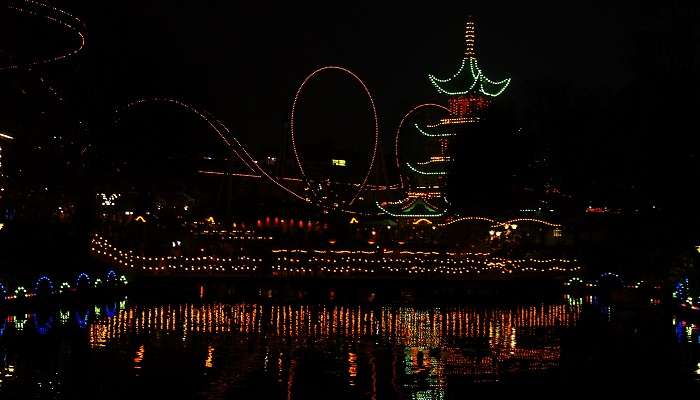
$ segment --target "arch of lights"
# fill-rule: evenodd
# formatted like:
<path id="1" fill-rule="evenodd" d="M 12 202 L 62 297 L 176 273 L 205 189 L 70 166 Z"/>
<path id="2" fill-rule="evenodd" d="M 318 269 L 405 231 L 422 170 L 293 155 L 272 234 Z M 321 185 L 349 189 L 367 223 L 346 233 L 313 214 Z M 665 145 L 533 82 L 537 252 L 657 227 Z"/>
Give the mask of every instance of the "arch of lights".
<path id="1" fill-rule="evenodd" d="M 657 282 L 651 282 L 643 280 L 631 281 L 627 282 L 622 275 L 617 273 L 608 271 L 602 273 L 596 278 L 585 280 L 580 276 L 572 276 L 563 283 L 564 287 L 571 289 L 588 288 L 599 288 L 604 281 L 617 282 L 622 287 L 630 289 L 650 289 L 661 290 L 662 286 Z"/>
<path id="2" fill-rule="evenodd" d="M 370 91 L 364 82 L 353 72 L 343 67 L 337 66 L 324 66 L 314 71 L 305 78 L 299 87 L 294 97 L 290 114 L 290 131 L 293 150 L 298 168 L 307 183 L 307 187 L 316 195 L 315 188 L 311 185 L 304 169 L 302 160 L 299 153 L 296 143 L 295 116 L 296 109 L 302 92 L 307 83 L 319 74 L 326 71 L 339 71 L 351 77 L 360 84 L 366 95 L 369 100 L 373 117 L 374 125 L 374 143 L 367 172 L 351 198 L 347 204 L 352 205 L 364 188 L 372 172 L 379 144 L 379 132 L 378 117 L 374 101 Z"/>
<path id="3" fill-rule="evenodd" d="M 42 57 L 37 57 L 22 63 L 11 64 L 0 64 L 0 71 L 18 70 L 48 64 L 66 59 L 75 55 L 83 50 L 86 44 L 86 38 L 85 25 L 80 19 L 69 13 L 59 8 L 46 4 L 32 0 L 25 0 L 21 1 L 9 1 L 5 7 L 21 15 L 42 18 L 52 24 L 56 24 L 61 26 L 66 30 L 76 35 L 78 42 L 77 46 L 65 50 L 58 55 Z"/>
<path id="4" fill-rule="evenodd" d="M 84 289 L 92 290 L 103 287 L 102 279 L 94 273 L 96 277 L 93 281 L 88 274 L 83 272 L 78 274 L 72 282 L 64 281 L 60 283 L 47 275 L 41 275 L 30 284 L 25 285 L 17 282 L 12 290 L 0 281 L 0 302 L 21 299 L 28 299 L 39 296 L 66 295 L 72 293 L 77 293 Z M 129 280 L 123 275 L 118 275 L 115 271 L 111 270 L 106 275 L 106 280 L 110 288 L 114 288 L 127 285 Z"/>
<path id="5" fill-rule="evenodd" d="M 34 283 L 34 293 L 39 293 L 42 287 L 41 284 L 46 284 L 47 289 L 51 292 L 53 292 L 54 288 L 54 286 L 53 282 L 48 276 L 44 275 L 43 275 L 37 279 Z"/>
<path id="6" fill-rule="evenodd" d="M 75 283 L 76 287 L 79 287 L 81 282 L 87 282 L 88 287 L 91 281 L 90 276 L 86 273 L 83 272 L 83 273 L 78 274 L 77 278 Z"/>
<path id="7" fill-rule="evenodd" d="M 625 283 L 623 279 L 619 274 L 612 272 L 605 272 L 601 273 L 597 281 L 601 281 L 606 279 L 613 280 L 617 281 L 619 284 L 624 285 Z"/>
<path id="8" fill-rule="evenodd" d="M 498 221 L 492 218 L 475 216 L 463 216 L 443 223 L 435 224 L 439 227 L 445 227 L 456 223 L 467 222 L 486 222 L 490 223 L 495 227 L 501 226 L 505 227 L 525 223 L 530 223 L 543 225 L 555 228 L 561 227 L 561 225 L 542 220 L 531 218 L 517 218 L 504 221 Z"/>

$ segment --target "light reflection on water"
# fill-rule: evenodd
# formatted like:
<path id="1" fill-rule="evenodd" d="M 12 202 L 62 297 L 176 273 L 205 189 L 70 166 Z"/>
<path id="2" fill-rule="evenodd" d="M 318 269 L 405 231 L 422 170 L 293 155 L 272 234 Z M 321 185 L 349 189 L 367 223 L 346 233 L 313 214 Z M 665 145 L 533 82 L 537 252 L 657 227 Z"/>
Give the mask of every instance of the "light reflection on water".
<path id="1" fill-rule="evenodd" d="M 403 375 L 404 389 L 434 398 L 441 398 L 449 376 L 463 376 L 478 381 L 497 381 L 501 370 L 524 368 L 530 371 L 551 369 L 558 365 L 560 350 L 557 338 L 549 331 L 575 323 L 579 313 L 579 306 L 557 305 L 541 305 L 498 308 L 451 307 L 428 309 L 417 309 L 412 307 L 316 306 L 303 305 L 215 304 L 183 304 L 152 307 L 133 306 L 120 311 L 112 318 L 96 320 L 89 328 L 90 347 L 97 349 L 137 337 L 166 333 L 179 336 L 184 344 L 198 336 L 237 335 L 252 338 L 265 337 L 265 342 L 279 350 L 277 375 L 286 377 L 286 385 L 292 387 L 296 362 L 290 348 L 305 346 L 305 339 L 312 339 L 314 344 L 323 347 L 338 339 L 344 339 L 344 346 L 335 350 L 344 352 L 346 382 L 351 388 L 362 375 L 368 376 L 372 383 L 376 381 L 376 366 L 372 361 L 371 348 L 354 350 L 354 346 L 366 339 L 392 347 L 401 358 L 402 369 L 390 373 Z M 216 366 L 216 345 L 209 344 L 201 364 L 207 369 Z M 141 344 L 134 357 L 134 368 L 140 368 L 144 358 L 144 348 Z M 361 368 L 369 368 L 368 373 L 360 374 Z M 519 339 L 531 343 L 520 346 Z M 367 360 L 369 365 L 363 365 L 360 359 Z M 360 357 L 359 350 L 367 352 Z"/>
<path id="2" fill-rule="evenodd" d="M 576 300 L 563 303 L 490 307 L 462 306 L 424 307 L 396 306 L 221 303 L 146 305 L 123 302 L 77 310 L 60 310 L 51 315 L 30 314 L 7 317 L 3 321 L 3 335 L 13 337 L 32 335 L 62 337 L 57 361 L 41 372 L 25 366 L 18 375 L 12 349 L 0 348 L 5 361 L 0 361 L 0 368 L 7 376 L 3 382 L 17 378 L 38 381 L 57 380 L 67 359 L 81 352 L 66 347 L 65 341 L 79 347 L 82 342 L 87 354 L 81 360 L 84 368 L 94 370 L 117 364 L 120 380 L 127 380 L 125 387 L 149 382 L 128 383 L 128 379 L 172 373 L 171 385 L 177 387 L 179 378 L 197 381 L 196 393 L 203 398 L 222 398 L 264 386 L 273 398 L 302 398 L 313 389 L 314 372 L 335 390 L 362 398 L 386 398 L 405 397 L 427 399 L 444 399 L 450 381 L 457 378 L 473 382 L 495 382 L 520 372 L 539 372 L 557 368 L 560 356 L 558 330 L 574 325 L 579 317 L 583 301 Z"/>
<path id="3" fill-rule="evenodd" d="M 514 333 L 517 328 L 524 334 L 529 329 L 562 326 L 568 326 L 577 320 L 580 305 L 547 305 L 519 306 L 512 308 L 441 307 L 427 309 L 408 307 L 389 307 L 286 305 L 232 304 L 215 303 L 211 304 L 190 304 L 147 306 L 134 305 L 121 310 L 112 318 L 98 318 L 88 326 L 91 347 L 103 347 L 110 341 L 116 340 L 123 336 L 146 334 L 161 331 L 180 334 L 184 341 L 192 335 L 221 334 L 266 335 L 285 338 L 311 337 L 320 339 L 334 337 L 352 338 L 379 337 L 408 346 L 433 347 L 448 345 L 456 339 L 480 337 L 489 338 L 489 347 L 494 353 L 514 348 Z"/>
<path id="4" fill-rule="evenodd" d="M 684 342 L 689 343 L 696 343 L 700 344 L 700 325 L 691 321 L 687 321 L 674 316 L 673 323 L 676 329 L 676 337 L 678 342 L 680 343 Z"/>
<path id="5" fill-rule="evenodd" d="M 451 386 L 477 383 L 508 382 L 556 373 L 561 361 L 561 333 L 578 323 L 584 307 L 597 306 L 597 298 L 565 298 L 561 304 L 506 305 L 487 306 L 457 305 L 434 307 L 395 305 L 334 305 L 230 303 L 166 304 L 150 305 L 122 301 L 103 306 L 8 316 L 0 321 L 0 396 L 6 391 L 52 398 L 74 398 L 73 394 L 113 394 L 114 398 L 136 391 L 145 395 L 167 398 L 193 397 L 211 399 L 256 395 L 261 398 L 304 399 L 325 392 L 337 398 L 379 398 L 448 399 Z M 673 319 L 678 341 L 698 343 L 698 326 L 679 319 Z M 615 317 L 611 307 L 601 306 L 598 311 L 605 321 Z M 82 379 L 87 374 L 95 379 Z"/>
<path id="6" fill-rule="evenodd" d="M 672 319 L 676 334 L 677 343 L 692 346 L 697 346 L 700 342 L 700 325 L 696 322 L 690 321 L 678 316 L 674 316 Z M 694 370 L 695 380 L 700 382 L 700 357 L 695 359 L 698 360 L 696 368 Z"/>

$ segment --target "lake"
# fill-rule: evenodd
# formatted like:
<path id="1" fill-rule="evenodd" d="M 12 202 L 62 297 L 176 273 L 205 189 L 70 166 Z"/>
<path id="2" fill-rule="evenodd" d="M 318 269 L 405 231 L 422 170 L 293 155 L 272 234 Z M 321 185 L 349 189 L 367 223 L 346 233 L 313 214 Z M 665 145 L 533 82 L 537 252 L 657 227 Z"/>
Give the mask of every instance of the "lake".
<path id="1" fill-rule="evenodd" d="M 181 302 L 158 303 L 150 299 L 120 298 L 106 304 L 30 309 L 20 312 L 7 310 L 0 325 L 0 394 L 4 398 L 45 398 L 49 399 L 150 397 L 164 399 L 187 398 L 210 399 L 248 398 L 293 399 L 321 398 L 350 399 L 439 399 L 462 398 L 476 388 L 521 384 L 584 383 L 666 382 L 697 385 L 700 372 L 698 324 L 674 314 L 658 304 L 623 306 L 605 305 L 594 296 L 575 297 L 565 295 L 549 301 L 466 303 L 455 302 L 438 306 L 427 303 L 316 303 L 268 301 L 248 302 L 222 302 L 185 299 Z"/>

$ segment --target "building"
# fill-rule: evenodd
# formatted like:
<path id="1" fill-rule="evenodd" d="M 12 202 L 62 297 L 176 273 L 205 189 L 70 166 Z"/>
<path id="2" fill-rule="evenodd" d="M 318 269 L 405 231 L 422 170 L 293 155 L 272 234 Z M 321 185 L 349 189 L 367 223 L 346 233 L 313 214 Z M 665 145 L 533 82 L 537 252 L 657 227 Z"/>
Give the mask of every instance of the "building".
<path id="1" fill-rule="evenodd" d="M 479 122 L 483 112 L 493 100 L 504 92 L 510 83 L 510 78 L 497 81 L 490 79 L 479 66 L 476 50 L 476 22 L 470 17 L 465 24 L 465 52 L 459 68 L 451 77 L 444 79 L 428 74 L 429 81 L 437 92 L 446 98 L 447 106 L 439 105 L 426 105 L 439 110 L 443 116 L 404 124 L 406 135 L 414 135 L 421 139 L 422 158 L 406 159 L 399 154 L 399 138 L 397 133 L 396 159 L 401 179 L 401 186 L 404 191 L 401 200 L 376 202 L 380 211 L 405 223 L 416 224 L 449 220 L 454 214 L 447 196 L 447 179 L 454 159 L 451 145 L 454 139 Z"/>

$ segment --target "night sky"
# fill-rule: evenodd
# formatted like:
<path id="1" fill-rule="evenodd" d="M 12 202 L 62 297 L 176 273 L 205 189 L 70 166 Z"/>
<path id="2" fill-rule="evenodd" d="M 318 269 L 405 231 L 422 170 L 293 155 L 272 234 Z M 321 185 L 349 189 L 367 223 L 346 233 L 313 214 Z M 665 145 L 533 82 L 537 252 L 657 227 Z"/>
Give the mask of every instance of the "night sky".
<path id="1" fill-rule="evenodd" d="M 346 66 L 365 80 L 376 101 L 386 155 L 400 117 L 415 104 L 446 101 L 434 92 L 425 75 L 449 76 L 458 68 L 463 52 L 463 25 L 468 14 L 477 17 L 478 51 L 481 66 L 492 79 L 513 78 L 510 88 L 498 99 L 500 116 L 514 132 L 518 129 L 537 148 L 548 149 L 554 174 L 567 186 L 587 198 L 643 198 L 649 202 L 685 201 L 686 186 L 698 177 L 696 112 L 699 41 L 698 7 L 675 1 L 666 8 L 628 4 L 611 7 L 603 2 L 497 4 L 490 2 L 472 2 L 411 5 L 355 3 L 350 4 L 281 6 L 260 2 L 200 1 L 178 2 L 164 1 L 90 2 L 63 1 L 57 4 L 82 18 L 88 28 L 88 48 L 69 63 L 37 69 L 70 95 L 74 104 L 93 121 L 95 143 L 107 128 L 100 124 L 117 104 L 141 96 L 167 96 L 181 98 L 207 109 L 225 121 L 257 155 L 279 151 L 287 130 L 288 114 L 297 85 L 314 69 L 329 64 Z M 349 120 L 368 120 L 365 102 L 360 91 L 346 90 L 340 81 L 320 78 L 332 88 L 324 90 L 324 102 L 346 111 Z M 310 136 L 345 129 L 342 125 L 308 131 Z"/>

